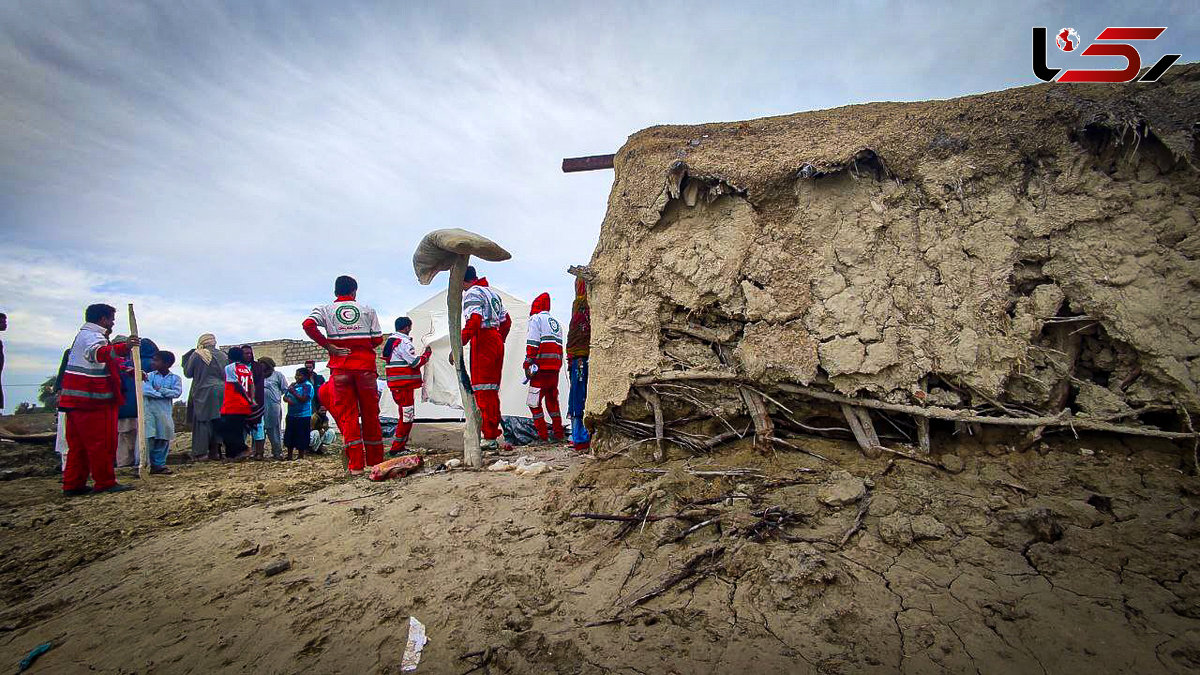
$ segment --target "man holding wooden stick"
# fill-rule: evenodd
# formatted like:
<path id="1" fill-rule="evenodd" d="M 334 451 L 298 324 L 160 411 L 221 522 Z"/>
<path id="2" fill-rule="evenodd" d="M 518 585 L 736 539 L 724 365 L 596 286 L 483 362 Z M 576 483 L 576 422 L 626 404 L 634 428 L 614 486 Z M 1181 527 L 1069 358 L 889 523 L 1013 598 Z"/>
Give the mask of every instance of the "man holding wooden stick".
<path id="1" fill-rule="evenodd" d="M 121 345 L 111 345 L 107 337 L 115 323 L 116 308 L 105 304 L 94 304 L 86 308 L 84 323 L 76 337 L 68 355 L 63 377 L 60 403 L 66 410 L 66 432 L 68 445 L 73 450 L 68 454 L 63 477 L 64 496 L 77 496 L 92 493 L 126 491 L 133 486 L 117 484 L 114 470 L 117 436 L 117 413 L 123 398 L 117 357 L 128 355 L 141 342 L 135 335 Z M 86 486 L 90 474 L 93 482 L 91 490 Z"/>

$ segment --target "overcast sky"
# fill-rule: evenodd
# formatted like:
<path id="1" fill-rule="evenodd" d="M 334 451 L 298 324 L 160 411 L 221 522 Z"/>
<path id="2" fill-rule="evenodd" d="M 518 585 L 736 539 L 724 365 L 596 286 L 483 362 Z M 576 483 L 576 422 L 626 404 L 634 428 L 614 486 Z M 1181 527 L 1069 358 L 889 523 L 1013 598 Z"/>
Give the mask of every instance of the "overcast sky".
<path id="1" fill-rule="evenodd" d="M 425 231 L 460 226 L 492 237 L 515 254 L 509 263 L 479 266 L 495 284 L 524 299 L 548 289 L 561 318 L 568 314 L 570 283 L 565 268 L 589 260 L 606 205 L 612 172 L 561 174 L 562 157 L 614 152 L 634 132 L 649 125 L 743 119 L 873 101 L 942 98 L 1037 83 L 1030 70 L 1031 26 L 1075 27 L 1086 43 L 1107 25 L 1169 26 L 1163 37 L 1142 51 L 1147 63 L 1168 50 L 1192 62 L 1200 53 L 1200 27 L 1194 2 L 987 3 L 857 2 L 353 2 L 37 2 L 0 3 L 0 309 L 9 315 L 4 380 L 8 409 L 35 396 L 33 385 L 54 372 L 89 303 L 136 304 L 141 332 L 181 355 L 205 331 L 226 343 L 301 336 L 300 323 L 314 305 L 330 300 L 332 279 L 345 272 L 359 278 L 361 300 L 376 307 L 386 323 L 445 285 L 444 274 L 429 289 L 415 283 L 410 254 Z M 1052 64 L 1069 65 L 1068 56 L 1051 49 Z"/>

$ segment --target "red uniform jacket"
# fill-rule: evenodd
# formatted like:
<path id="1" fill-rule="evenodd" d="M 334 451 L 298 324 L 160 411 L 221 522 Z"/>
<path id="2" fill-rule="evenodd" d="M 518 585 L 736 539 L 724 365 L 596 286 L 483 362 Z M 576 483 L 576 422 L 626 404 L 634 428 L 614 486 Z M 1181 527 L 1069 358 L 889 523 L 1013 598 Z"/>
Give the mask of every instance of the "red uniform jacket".
<path id="1" fill-rule="evenodd" d="M 65 409 L 94 409 L 108 406 L 119 407 L 124 401 L 121 383 L 118 357 L 127 355 L 131 352 L 128 344 L 111 345 L 104 335 L 104 329 L 96 324 L 86 323 L 80 330 L 68 354 L 67 363 L 63 374 L 60 406 Z"/>

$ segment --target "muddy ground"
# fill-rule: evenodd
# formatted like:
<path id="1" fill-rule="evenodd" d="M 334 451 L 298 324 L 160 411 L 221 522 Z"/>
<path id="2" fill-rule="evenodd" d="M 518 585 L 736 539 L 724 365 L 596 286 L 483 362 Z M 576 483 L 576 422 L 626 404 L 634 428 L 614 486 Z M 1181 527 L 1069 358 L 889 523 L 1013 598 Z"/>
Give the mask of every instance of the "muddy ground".
<path id="1" fill-rule="evenodd" d="M 1182 471 L 1184 452 L 1171 444 L 1087 437 L 1055 440 L 1024 454 L 1000 453 L 1001 444 L 940 439 L 942 469 L 899 458 L 864 459 L 851 444 L 826 440 L 797 440 L 806 451 L 762 457 L 737 445 L 712 457 L 640 465 L 630 455 L 595 461 L 554 446 L 537 450 L 556 469 L 536 478 L 489 472 L 428 474 L 383 484 L 341 478 L 336 458 L 289 464 L 198 465 L 132 493 L 63 502 L 50 478 L 29 478 L 0 483 L 0 521 L 4 522 L 0 662 L 11 668 L 31 647 L 54 641 L 30 672 L 398 672 L 410 615 L 425 623 L 430 637 L 418 673 L 464 673 L 476 660 L 459 657 L 491 647 L 490 672 L 532 673 L 913 672 L 1053 673 L 1188 672 L 1200 667 L 1200 582 L 1193 571 L 1200 559 L 1200 481 Z M 570 517 L 578 513 L 648 515 L 644 524 Z M 754 468 L 740 477 L 695 475 L 687 470 L 725 470 Z M 267 566 L 286 559 L 288 570 L 266 577 Z"/>

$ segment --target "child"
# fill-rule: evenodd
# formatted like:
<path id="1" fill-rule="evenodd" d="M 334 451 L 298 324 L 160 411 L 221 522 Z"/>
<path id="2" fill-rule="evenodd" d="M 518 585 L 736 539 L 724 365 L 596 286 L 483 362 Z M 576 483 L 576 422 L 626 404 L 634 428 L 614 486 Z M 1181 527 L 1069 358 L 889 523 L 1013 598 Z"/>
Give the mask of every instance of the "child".
<path id="1" fill-rule="evenodd" d="M 324 454 L 325 450 L 334 440 L 335 432 L 329 428 L 328 410 L 318 403 L 318 407 L 311 418 L 311 424 L 309 452 L 315 454 Z M 319 403 L 319 393 L 317 399 Z"/>
<path id="2" fill-rule="evenodd" d="M 146 435 L 151 474 L 169 474 L 173 473 L 165 466 L 170 443 L 175 434 L 173 418 L 173 400 L 182 395 L 182 379 L 169 371 L 177 358 L 171 351 L 157 350 L 151 360 L 152 372 L 143 373 L 143 391 Z"/>
<path id="3" fill-rule="evenodd" d="M 304 368 L 298 368 L 295 373 L 295 381 L 287 388 L 284 397 L 288 404 L 286 427 L 284 437 L 284 444 L 287 450 L 287 460 L 293 460 L 293 450 L 297 450 L 299 458 L 304 458 L 309 448 L 309 438 L 314 392 L 312 385 L 308 381 L 308 371 Z"/>

